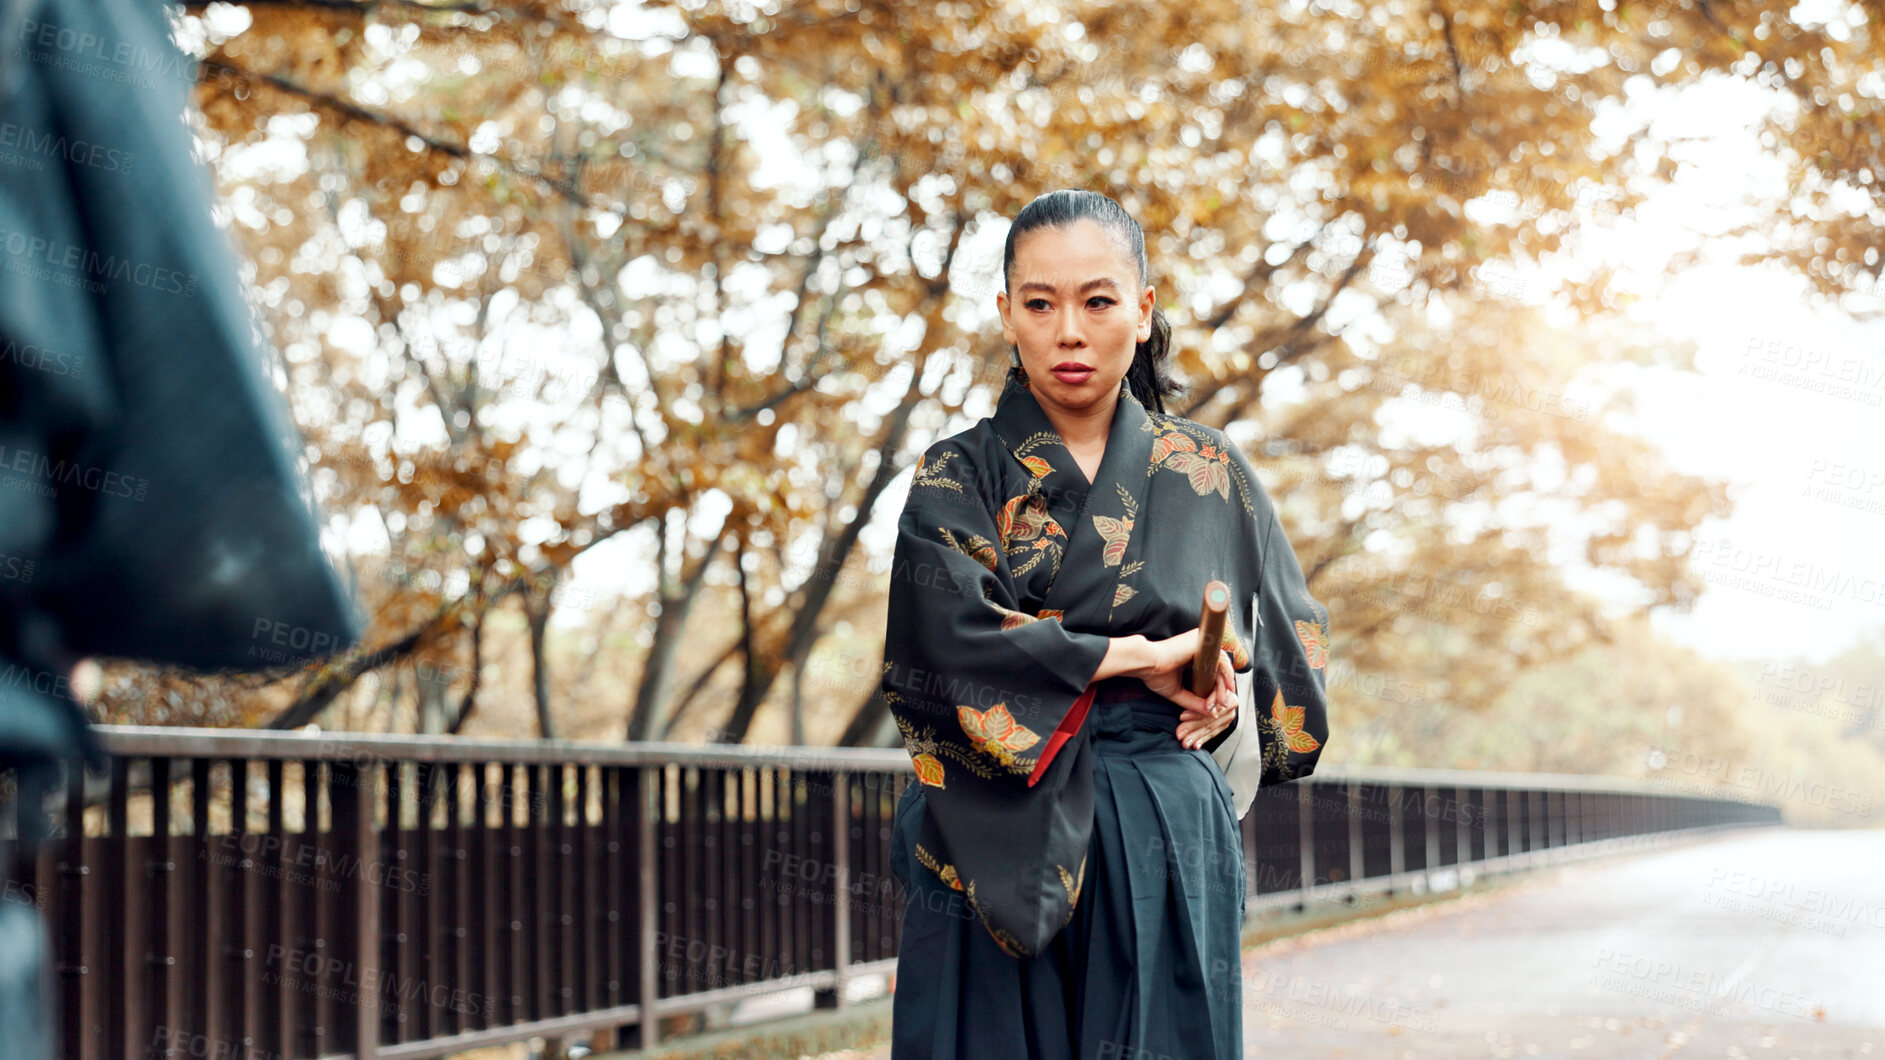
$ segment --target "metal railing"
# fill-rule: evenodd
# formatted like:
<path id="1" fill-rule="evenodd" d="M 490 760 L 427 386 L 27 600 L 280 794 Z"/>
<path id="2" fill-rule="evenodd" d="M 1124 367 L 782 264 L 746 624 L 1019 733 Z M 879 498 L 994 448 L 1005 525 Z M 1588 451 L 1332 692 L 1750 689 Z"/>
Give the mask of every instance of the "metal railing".
<path id="1" fill-rule="evenodd" d="M 661 1018 L 809 985 L 819 1006 L 842 1006 L 849 979 L 893 971 L 903 895 L 888 866 L 894 803 L 914 777 L 901 750 L 597 744 L 102 727 L 112 758 L 108 776 L 69 778 L 55 836 L 5 889 L 45 910 L 56 956 L 60 1015 L 66 1057 L 421 1058 L 534 1037 L 609 1033 L 618 1046 L 655 1044 Z M 1262 790 L 1242 824 L 1250 907 L 1323 900 L 1375 889 L 1422 888 L 1459 867 L 1509 868 L 1697 829 L 1780 822 L 1776 808 L 1585 776 L 1331 768 L 1307 780 Z"/>

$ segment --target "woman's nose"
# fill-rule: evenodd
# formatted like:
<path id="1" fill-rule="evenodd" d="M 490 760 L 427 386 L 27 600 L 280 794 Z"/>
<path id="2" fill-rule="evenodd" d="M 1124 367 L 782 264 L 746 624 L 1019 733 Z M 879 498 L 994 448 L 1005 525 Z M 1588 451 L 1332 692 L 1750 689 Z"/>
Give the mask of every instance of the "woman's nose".
<path id="1" fill-rule="evenodd" d="M 1077 346 L 1083 344 L 1083 337 L 1080 325 L 1080 318 L 1076 309 L 1064 309 L 1058 315 L 1057 322 L 1059 343 L 1064 346 Z"/>

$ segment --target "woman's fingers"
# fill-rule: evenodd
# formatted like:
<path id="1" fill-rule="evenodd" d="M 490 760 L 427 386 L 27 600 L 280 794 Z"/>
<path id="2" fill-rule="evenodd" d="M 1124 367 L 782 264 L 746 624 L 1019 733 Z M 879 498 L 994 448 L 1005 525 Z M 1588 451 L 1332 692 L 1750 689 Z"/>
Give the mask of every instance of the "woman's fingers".
<path id="1" fill-rule="evenodd" d="M 1219 652 L 1215 685 L 1213 691 L 1213 713 L 1221 714 L 1225 710 L 1233 707 L 1235 700 L 1235 672 L 1228 652 Z"/>
<path id="2" fill-rule="evenodd" d="M 1209 701 L 1197 696 L 1181 685 L 1175 692 L 1168 696 L 1185 711 L 1198 712 L 1204 712 L 1208 709 Z"/>
<path id="3" fill-rule="evenodd" d="M 1193 711 L 1185 711 L 1175 729 L 1175 737 L 1188 749 L 1198 748 L 1227 729 L 1235 715 L 1230 712 L 1213 716 Z"/>
<path id="4" fill-rule="evenodd" d="M 1228 651 L 1220 651 L 1214 682 L 1207 696 L 1199 697 L 1185 686 L 1185 672 L 1180 670 L 1175 689 L 1161 693 L 1181 708 L 1180 722 L 1175 728 L 1175 737 L 1188 749 L 1197 748 L 1226 729 L 1234 718 L 1239 705 L 1235 691 L 1235 670 Z M 1188 649 L 1183 657 L 1187 662 L 1192 658 L 1201 632 L 1195 629 L 1170 639 L 1172 643 L 1185 645 Z"/>

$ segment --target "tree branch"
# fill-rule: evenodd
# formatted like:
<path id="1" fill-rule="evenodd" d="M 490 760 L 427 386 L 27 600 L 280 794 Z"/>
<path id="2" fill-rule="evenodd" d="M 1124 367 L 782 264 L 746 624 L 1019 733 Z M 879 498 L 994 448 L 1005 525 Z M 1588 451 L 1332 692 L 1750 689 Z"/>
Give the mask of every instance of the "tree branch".
<path id="1" fill-rule="evenodd" d="M 203 69 L 219 77 L 255 85 L 264 85 L 355 121 L 376 125 L 418 140 L 429 149 L 459 159 L 484 158 L 508 172 L 541 185 L 577 205 L 616 216 L 626 225 L 632 220 L 624 211 L 592 202 L 573 183 L 546 175 L 537 167 L 529 167 L 498 155 L 475 155 L 467 146 L 443 140 L 422 130 L 403 119 L 368 109 L 346 99 L 305 86 L 282 76 L 248 70 L 221 60 L 209 59 L 202 63 Z"/>
<path id="2" fill-rule="evenodd" d="M 481 679 L 483 618 L 482 614 L 472 628 L 472 637 L 471 666 L 469 684 L 453 720 L 446 730 L 449 735 L 459 735 L 474 710 Z"/>

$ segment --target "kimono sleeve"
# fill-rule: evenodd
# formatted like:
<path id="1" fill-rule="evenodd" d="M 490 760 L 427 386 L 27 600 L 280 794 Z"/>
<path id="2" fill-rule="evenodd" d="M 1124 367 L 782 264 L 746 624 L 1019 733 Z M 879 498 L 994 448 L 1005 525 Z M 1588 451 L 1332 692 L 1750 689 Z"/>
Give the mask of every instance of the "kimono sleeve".
<path id="1" fill-rule="evenodd" d="M 1023 784 L 1046 746 L 1042 741 L 1065 720 L 1106 654 L 1110 637 L 1070 631 L 1051 612 L 1026 613 L 1018 596 L 996 520 L 996 508 L 985 494 L 995 471 L 973 467 L 965 450 L 943 442 L 925 454 L 900 519 L 888 591 L 888 615 L 882 690 L 907 739 L 915 731 L 952 745 L 943 755 L 915 753 L 920 777 L 938 787 L 947 771 L 942 759 L 956 751 Z"/>
<path id="2" fill-rule="evenodd" d="M 1234 446 L 1226 446 L 1247 477 L 1257 524 L 1257 583 L 1249 604 L 1254 648 L 1250 672 L 1239 675 L 1239 699 L 1256 724 L 1247 728 L 1240 721 L 1235 738 L 1212 750 L 1233 788 L 1240 816 L 1257 788 L 1311 776 L 1329 734 L 1326 689 L 1326 671 L 1330 642 L 1329 611 L 1310 594 L 1302 570 L 1273 505 L 1248 462 Z"/>
<path id="3" fill-rule="evenodd" d="M 1002 490 L 1001 467 L 971 465 L 973 447 L 955 448 L 946 443 L 924 454 L 900 520 L 890 580 L 882 692 L 912 758 L 926 807 L 913 855 L 946 885 L 959 891 L 1001 950 L 1018 959 L 1038 954 L 1072 918 L 1084 878 L 1093 817 L 1089 731 L 1077 719 L 1092 697 L 1088 686 L 1110 643 L 1106 635 L 1068 631 L 1052 612 L 1025 613 L 988 491 Z"/>

